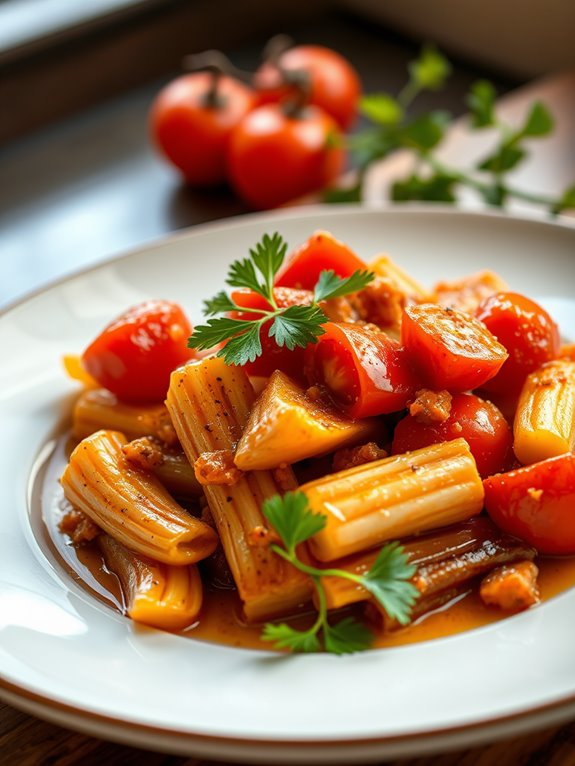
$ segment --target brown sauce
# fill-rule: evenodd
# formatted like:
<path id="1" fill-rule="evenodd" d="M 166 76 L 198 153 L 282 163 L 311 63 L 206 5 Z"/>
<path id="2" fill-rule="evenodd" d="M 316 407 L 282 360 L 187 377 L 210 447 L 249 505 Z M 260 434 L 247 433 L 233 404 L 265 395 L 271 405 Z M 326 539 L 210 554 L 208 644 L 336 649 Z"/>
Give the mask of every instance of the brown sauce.
<path id="1" fill-rule="evenodd" d="M 66 440 L 62 439 L 55 443 L 51 456 L 35 477 L 36 485 L 32 494 L 35 504 L 39 504 L 44 524 L 44 546 L 52 557 L 57 559 L 66 576 L 70 577 L 116 610 L 123 611 L 123 601 L 118 579 L 108 571 L 96 546 L 87 545 L 78 547 L 71 545 L 68 538 L 59 531 L 58 524 L 68 507 L 58 480 L 65 467 L 67 459 Z M 506 614 L 484 605 L 475 591 L 470 591 L 434 612 L 427 614 L 408 627 L 376 636 L 374 647 L 388 647 L 420 642 L 445 637 L 484 626 L 505 618 Z M 241 617 L 241 603 L 235 591 L 215 588 L 204 588 L 204 602 L 199 621 L 181 634 L 190 638 L 244 648 L 270 649 L 270 645 L 260 639 L 261 626 L 244 624 Z M 575 557 L 541 557 L 536 561 L 540 571 L 539 582 L 542 600 L 547 600 L 575 585 Z M 290 622 L 297 628 L 310 623 L 305 615 Z M 34 514 L 40 510 L 32 508 Z"/>

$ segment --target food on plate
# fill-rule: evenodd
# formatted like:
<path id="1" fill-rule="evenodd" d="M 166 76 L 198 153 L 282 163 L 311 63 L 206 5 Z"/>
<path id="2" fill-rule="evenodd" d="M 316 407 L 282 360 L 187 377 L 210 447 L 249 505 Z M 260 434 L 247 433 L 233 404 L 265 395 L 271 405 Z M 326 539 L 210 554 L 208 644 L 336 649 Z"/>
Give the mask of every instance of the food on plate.
<path id="1" fill-rule="evenodd" d="M 560 349 L 553 321 L 528 298 L 486 291 L 500 286 L 497 275 L 472 275 L 430 292 L 384 254 L 376 257 L 369 268 L 350 248 L 327 232 L 316 232 L 289 256 L 282 236 L 265 234 L 246 257 L 231 264 L 226 281 L 230 288 L 205 301 L 206 322 L 192 329 L 181 308 L 165 301 L 150 301 L 132 308 L 108 326 L 77 360 L 68 357 L 67 369 L 86 385 L 75 404 L 71 434 L 75 442 L 60 480 L 64 496 L 59 530 L 81 552 L 89 549 L 103 571 L 117 575 L 126 614 L 136 622 L 237 643 L 300 651 L 355 652 L 396 636 L 407 641 L 421 629 L 466 607 L 479 623 L 536 605 L 549 554 L 575 554 L 575 530 L 571 511 L 575 502 L 575 363 Z M 489 398 L 487 384 L 499 376 L 509 358 L 523 386 L 513 425 Z M 479 316 L 501 319 L 515 330 L 500 342 Z M 540 329 L 542 360 L 527 352 L 529 371 L 517 361 L 534 340 L 533 321 Z M 523 337 L 514 319 L 534 306 Z M 219 619 L 228 621 L 210 634 L 203 625 Z"/>

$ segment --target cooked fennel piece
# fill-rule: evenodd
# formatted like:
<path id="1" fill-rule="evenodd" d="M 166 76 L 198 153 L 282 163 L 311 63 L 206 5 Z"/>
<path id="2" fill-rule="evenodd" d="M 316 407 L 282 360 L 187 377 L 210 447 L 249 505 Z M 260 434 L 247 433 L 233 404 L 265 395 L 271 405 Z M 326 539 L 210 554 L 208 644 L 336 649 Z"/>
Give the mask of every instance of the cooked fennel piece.
<path id="1" fill-rule="evenodd" d="M 185 566 L 174 566 L 142 558 L 108 535 L 103 534 L 98 537 L 98 544 L 108 569 L 118 576 L 120 582 L 127 615 L 134 621 L 154 627 L 167 630 L 182 630 L 192 624 L 198 616 L 202 605 L 202 583 L 197 567 L 193 564 Z"/>
<path id="2" fill-rule="evenodd" d="M 268 525 L 261 509 L 264 500 L 282 492 L 282 488 L 271 471 L 254 471 L 245 474 L 234 486 L 208 485 L 204 487 L 206 499 L 218 530 L 223 548 L 242 601 L 247 619 L 251 621 L 263 620 L 276 615 L 288 613 L 311 596 L 312 586 L 311 580 L 279 557 L 271 554 L 268 548 L 269 536 Z M 182 446 L 190 463 L 194 464 L 201 454 L 234 449 L 243 431 L 255 398 L 254 392 L 244 371 L 240 368 L 226 365 L 222 358 L 211 357 L 202 361 L 188 364 L 172 373 L 167 399 L 167 406 Z M 291 469 L 285 469 L 283 478 L 297 485 Z"/>
<path id="3" fill-rule="evenodd" d="M 182 565 L 196 562 L 210 555 L 217 546 L 217 534 L 210 526 L 195 518 L 177 503 L 153 474 L 132 468 L 121 450 L 127 441 L 124 435 L 114 431 L 99 431 L 85 439 L 75 448 L 61 479 L 65 495 L 71 504 L 86 514 L 104 531 L 135 552 L 167 564 Z"/>
<path id="4" fill-rule="evenodd" d="M 378 277 L 388 279 L 405 297 L 406 303 L 426 303 L 433 300 L 431 293 L 427 290 L 416 280 L 393 261 L 391 257 L 386 254 L 380 254 L 373 259 L 368 265 L 368 269 Z"/>
<path id="5" fill-rule="evenodd" d="M 171 443 L 177 441 L 164 403 L 145 405 L 134 405 L 121 402 L 108 390 L 100 388 L 83 391 L 78 398 L 73 413 L 72 435 L 78 439 L 82 439 L 100 430 L 109 430 L 121 432 L 130 440 L 141 437 L 154 436 L 164 442 Z"/>
<path id="6" fill-rule="evenodd" d="M 336 473 L 304 485 L 300 488 L 307 495 L 311 510 L 327 517 L 326 526 L 310 542 L 311 551 L 320 561 L 332 561 L 395 539 L 465 520 L 479 513 L 482 509 L 484 493 L 482 482 L 467 443 L 462 439 L 455 439 Z"/>
<path id="7" fill-rule="evenodd" d="M 502 532 L 486 516 L 477 516 L 461 523 L 402 542 L 403 548 L 409 563 L 416 566 L 416 572 L 411 580 L 421 594 L 415 605 L 411 615 L 412 620 L 446 602 L 458 594 L 467 591 L 474 579 L 484 575 L 502 564 L 534 559 L 537 551 L 526 544 Z M 328 609 L 335 609 L 371 599 L 367 590 L 341 578 L 329 576 L 322 578 Z M 373 564 L 377 555 L 376 550 L 354 555 L 332 565 L 356 574 L 366 573 Z M 386 626 L 392 627 L 387 619 Z"/>
<path id="8" fill-rule="evenodd" d="M 537 462 L 575 450 L 575 362 L 568 359 L 557 359 L 542 366 L 527 377 L 521 392 L 514 422 L 514 451 L 519 461 L 525 465 Z"/>
<path id="9" fill-rule="evenodd" d="M 235 453 L 235 463 L 242 471 L 271 469 L 283 464 L 291 464 L 305 458 L 322 455 L 340 448 L 371 439 L 382 430 L 375 418 L 356 421 L 347 419 L 327 404 L 311 399 L 302 388 L 282 372 L 277 370 L 270 377 L 268 384 L 253 406 Z"/>
<path id="10" fill-rule="evenodd" d="M 186 498 L 197 497 L 203 495 L 203 489 L 195 476 L 194 470 L 181 449 L 169 448 L 158 440 L 147 437 L 141 437 L 127 443 L 122 449 L 127 459 L 134 467 L 153 472 L 170 493 L 176 496 Z"/>

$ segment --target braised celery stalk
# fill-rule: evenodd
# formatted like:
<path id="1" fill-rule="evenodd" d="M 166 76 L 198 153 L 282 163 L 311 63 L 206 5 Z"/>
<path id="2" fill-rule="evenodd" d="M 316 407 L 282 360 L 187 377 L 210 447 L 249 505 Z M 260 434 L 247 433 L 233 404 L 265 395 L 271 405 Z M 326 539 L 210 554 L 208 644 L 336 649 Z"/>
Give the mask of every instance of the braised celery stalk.
<path id="1" fill-rule="evenodd" d="M 281 485 L 271 471 L 255 471 L 247 473 L 233 486 L 210 484 L 204 487 L 205 495 L 220 536 L 221 542 L 248 619 L 254 621 L 289 612 L 297 605 L 310 599 L 312 588 L 310 579 L 280 558 L 270 554 L 268 525 L 261 509 L 265 500 L 283 492 L 285 482 L 297 486 L 290 468 L 284 470 Z M 190 463 L 194 464 L 201 454 L 234 449 L 245 427 L 255 396 L 247 376 L 241 368 L 227 365 L 222 358 L 211 357 L 202 361 L 188 364 L 172 373 L 167 400 L 167 406 L 182 446 Z"/>
<path id="2" fill-rule="evenodd" d="M 300 488 L 307 495 L 312 511 L 327 516 L 327 524 L 310 542 L 311 551 L 320 561 L 331 561 L 379 545 L 384 542 L 465 520 L 482 511 L 484 493 L 482 482 L 467 443 L 462 439 L 456 439 L 343 471 L 306 484 Z"/>
<path id="3" fill-rule="evenodd" d="M 173 566 L 141 558 L 110 536 L 103 534 L 98 536 L 98 544 L 109 570 L 116 574 L 120 581 L 127 614 L 134 621 L 154 627 L 167 630 L 181 630 L 189 626 L 196 620 L 202 605 L 202 585 L 200 576 L 196 566 L 192 564 L 187 566 Z"/>
<path id="4" fill-rule="evenodd" d="M 312 400 L 303 389 L 282 372 L 277 370 L 271 376 L 268 384 L 253 406 L 235 454 L 235 464 L 243 471 L 272 469 L 282 464 L 291 464 L 305 458 L 325 454 L 375 437 L 382 429 L 375 418 L 353 421 L 345 417 L 328 404 Z"/>
<path id="5" fill-rule="evenodd" d="M 91 518 L 94 523 L 110 535 L 135 552 L 167 564 L 184 565 L 196 562 L 210 555 L 217 546 L 217 535 L 211 527 L 190 514 L 175 501 L 154 475 L 131 467 L 121 448 L 128 442 L 121 433 L 101 430 L 84 439 L 75 449 L 61 478 L 64 494 L 71 504 Z"/>
<path id="6" fill-rule="evenodd" d="M 514 451 L 520 462 L 525 465 L 538 462 L 570 452 L 575 449 L 575 362 L 568 359 L 557 359 L 546 364 L 528 376 L 521 392 L 514 422 Z"/>

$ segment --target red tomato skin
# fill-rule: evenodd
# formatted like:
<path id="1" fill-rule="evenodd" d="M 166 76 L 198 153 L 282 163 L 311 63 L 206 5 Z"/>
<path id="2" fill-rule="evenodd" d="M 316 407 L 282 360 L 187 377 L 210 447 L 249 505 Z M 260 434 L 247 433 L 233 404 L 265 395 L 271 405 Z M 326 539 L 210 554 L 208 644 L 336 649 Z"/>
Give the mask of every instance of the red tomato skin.
<path id="1" fill-rule="evenodd" d="M 477 388 L 498 372 L 507 357 L 506 350 L 479 321 L 465 313 L 435 304 L 421 304 L 406 307 L 403 315 L 401 331 L 401 341 L 415 368 L 428 387 L 437 390 L 447 389 L 451 392 L 460 392 Z"/>
<path id="2" fill-rule="evenodd" d="M 170 372 L 193 357 L 193 351 L 187 347 L 187 341 L 192 332 L 192 327 L 182 310 L 177 304 L 161 300 L 151 300 L 133 307 L 109 324 L 95 340 L 87 347 L 82 356 L 82 363 L 87 372 L 102 386 L 113 392 L 120 400 L 132 403 L 155 402 L 163 401 L 168 389 Z"/>
<path id="3" fill-rule="evenodd" d="M 361 89 L 360 79 L 356 71 L 342 55 L 333 50 L 320 46 L 307 45 L 294 47 L 282 53 L 277 64 L 285 71 L 304 71 L 309 73 L 311 87 L 310 102 L 321 108 L 334 119 L 342 130 L 347 130 L 356 120 Z M 295 95 L 294 87 L 284 83 L 277 67 L 270 63 L 264 63 L 255 74 L 254 83 L 259 103 L 263 104 L 283 101 Z"/>
<path id="4" fill-rule="evenodd" d="M 484 480 L 486 510 L 492 519 L 501 529 L 526 541 L 538 549 L 540 553 L 554 555 L 575 554 L 575 454 L 569 453 L 505 473 L 496 475 Z"/>
<path id="5" fill-rule="evenodd" d="M 328 143 L 329 136 L 338 134 L 337 126 L 331 117 L 315 107 L 306 107 L 298 117 L 288 117 L 279 105 L 272 104 L 257 108 L 248 114 L 233 131 L 229 144 L 228 161 L 229 180 L 234 190 L 247 204 L 256 209 L 266 209 L 276 207 L 295 199 L 324 188 L 334 182 L 343 168 L 344 152 L 341 147 Z"/>
<path id="6" fill-rule="evenodd" d="M 189 184 L 196 186 L 212 186 L 225 183 L 227 175 L 227 153 L 231 132 L 239 122 L 255 105 L 255 96 L 249 88 L 233 78 L 223 76 L 218 85 L 218 106 L 208 106 L 205 99 L 212 83 L 212 75 L 205 72 L 182 75 L 164 87 L 154 101 L 150 115 L 150 128 L 153 140 L 163 155 L 181 171 Z"/>
<path id="7" fill-rule="evenodd" d="M 514 397 L 518 397 L 527 375 L 545 363 L 557 357 L 560 349 L 560 337 L 558 327 L 546 311 L 535 302 L 519 294 L 501 292 L 487 298 L 479 307 L 476 315 L 507 350 L 510 355 L 496 376 L 482 385 L 482 390 L 489 393 Z"/>
<path id="8" fill-rule="evenodd" d="M 466 440 L 475 459 L 479 473 L 483 478 L 510 468 L 513 463 L 512 445 L 513 441 L 512 431 L 508 423 L 499 410 L 491 402 L 485 401 L 472 394 L 462 393 L 453 395 L 450 415 L 445 422 L 440 423 L 426 424 L 409 414 L 397 424 L 394 434 L 392 449 L 393 454 L 399 454 L 434 444 L 459 438 Z"/>
<path id="9" fill-rule="evenodd" d="M 391 413 L 403 409 L 421 385 L 408 365 L 404 351 L 399 344 L 383 333 L 376 333 L 360 325 L 328 322 L 323 327 L 325 334 L 320 336 L 316 344 L 311 344 L 306 348 L 305 371 L 309 384 L 324 386 L 335 403 L 352 419 L 358 419 L 374 415 Z"/>
<path id="10" fill-rule="evenodd" d="M 301 383 L 306 381 L 303 373 L 305 348 L 297 347 L 290 351 L 287 347 L 278 347 L 274 338 L 270 338 L 268 334 L 270 323 L 266 323 L 259 334 L 262 345 L 262 354 L 252 362 L 248 362 L 242 367 L 249 376 L 269 377 L 277 368 L 293 379 Z M 313 300 L 313 292 L 280 287 L 274 289 L 274 297 L 279 308 L 286 308 L 293 305 L 310 305 Z M 271 307 L 264 297 L 248 289 L 237 289 L 231 292 L 231 299 L 239 306 L 255 309 L 270 309 Z M 231 317 L 237 319 L 258 319 L 258 315 L 251 312 L 236 312 L 230 312 Z"/>
<path id="11" fill-rule="evenodd" d="M 280 269 L 276 278 L 275 285 L 280 286 L 313 290 L 323 270 L 333 270 L 339 277 L 346 278 L 352 275 L 356 270 L 366 270 L 367 266 L 348 246 L 338 240 L 329 233 L 322 231 L 315 231 L 308 240 L 292 253 Z"/>

